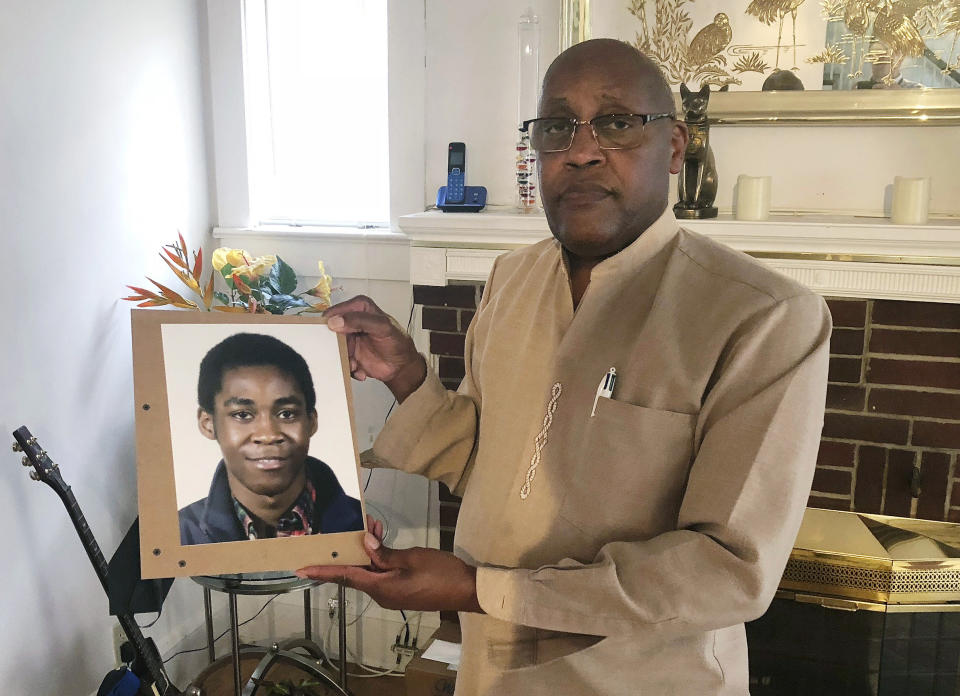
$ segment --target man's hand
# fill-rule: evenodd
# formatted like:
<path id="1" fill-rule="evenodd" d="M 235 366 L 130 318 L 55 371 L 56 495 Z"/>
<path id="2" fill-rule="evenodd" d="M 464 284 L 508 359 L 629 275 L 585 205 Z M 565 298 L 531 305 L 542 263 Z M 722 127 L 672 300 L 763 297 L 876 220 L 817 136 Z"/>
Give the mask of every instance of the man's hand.
<path id="1" fill-rule="evenodd" d="M 351 375 L 360 382 L 370 377 L 380 380 L 390 389 L 399 404 L 423 383 L 426 376 L 426 361 L 417 351 L 412 339 L 393 318 L 386 314 L 369 297 L 357 296 L 326 310 L 323 315 L 327 320 L 328 327 L 335 332 L 346 335 Z"/>
<path id="2" fill-rule="evenodd" d="M 369 567 L 341 566 L 310 566 L 296 571 L 297 576 L 331 582 L 344 582 L 347 586 L 363 591 L 384 608 L 430 611 L 448 610 L 482 612 L 476 595 L 476 569 L 449 553 L 427 548 L 393 549 L 383 546 L 379 538 L 382 534 L 382 524 L 368 523 L 370 530 L 364 537 L 364 549 L 372 561 Z"/>

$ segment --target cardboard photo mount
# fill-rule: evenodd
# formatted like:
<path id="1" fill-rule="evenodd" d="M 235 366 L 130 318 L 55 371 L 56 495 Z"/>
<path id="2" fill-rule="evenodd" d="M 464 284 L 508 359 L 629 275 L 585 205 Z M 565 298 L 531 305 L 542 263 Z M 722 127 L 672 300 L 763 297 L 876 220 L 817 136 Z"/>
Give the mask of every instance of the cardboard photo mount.
<path id="1" fill-rule="evenodd" d="M 135 309 L 131 311 L 133 355 L 136 439 L 141 555 L 141 575 L 144 579 L 294 570 L 309 565 L 365 565 L 370 561 L 362 547 L 363 530 L 302 536 L 189 545 L 181 544 L 162 327 L 173 324 L 237 325 L 240 331 L 270 334 L 273 327 L 284 325 L 314 326 L 329 335 L 325 320 L 318 316 L 298 316 Z M 344 336 L 337 335 L 338 364 L 327 369 L 337 369 L 343 380 L 356 476 L 360 471 L 346 343 Z M 323 419 L 325 404 L 318 393 L 317 406 L 318 418 Z M 358 490 L 358 497 L 366 520 L 362 490 Z M 191 410 L 196 411 L 195 395 Z"/>

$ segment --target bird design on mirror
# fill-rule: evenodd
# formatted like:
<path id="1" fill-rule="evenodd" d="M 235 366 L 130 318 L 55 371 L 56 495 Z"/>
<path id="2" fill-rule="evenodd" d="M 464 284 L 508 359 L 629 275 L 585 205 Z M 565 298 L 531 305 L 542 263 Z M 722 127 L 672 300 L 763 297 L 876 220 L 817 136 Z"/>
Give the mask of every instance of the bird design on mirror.
<path id="1" fill-rule="evenodd" d="M 882 0 L 874 21 L 873 32 L 875 36 L 890 52 L 891 68 L 888 77 L 897 75 L 900 66 L 905 58 L 923 55 L 926 48 L 925 42 L 912 18 L 919 9 L 929 4 L 929 0 Z"/>
<path id="2" fill-rule="evenodd" d="M 797 71 L 797 45 L 796 24 L 798 8 L 803 4 L 804 0 L 752 0 L 746 10 L 747 14 L 757 17 L 762 23 L 769 25 L 778 22 L 778 32 L 777 49 L 775 69 L 779 68 L 780 53 L 782 46 L 783 23 L 786 16 L 791 14 L 793 37 L 793 58 L 794 62 L 793 69 Z"/>
<path id="3" fill-rule="evenodd" d="M 956 86 L 937 82 L 930 75 L 930 64 L 959 85 L 960 41 L 960 0 L 742 0 L 742 4 L 707 0 L 626 0 L 626 11 L 638 20 L 632 43 L 659 64 L 671 85 L 683 83 L 721 88 L 727 85 L 749 85 L 746 89 L 758 89 L 768 76 L 787 70 L 807 80 L 813 76 L 808 65 L 823 64 L 823 86 L 828 89 L 843 89 L 921 86 L 902 77 L 901 66 L 917 79 L 922 75 L 927 86 Z M 770 35 L 772 26 L 777 25 L 777 40 L 774 44 Z M 787 39 L 783 37 L 788 16 L 791 23 Z M 859 81 L 866 69 L 868 79 Z"/>
<path id="4" fill-rule="evenodd" d="M 726 65 L 726 58 L 722 53 L 732 41 L 733 33 L 728 16 L 724 13 L 718 13 L 712 23 L 708 24 L 697 33 L 691 41 L 687 50 L 688 61 L 693 65 L 704 65 L 716 59 Z"/>
<path id="5" fill-rule="evenodd" d="M 947 23 L 947 30 L 953 33 L 953 39 L 947 64 L 942 71 L 945 74 L 954 69 L 960 69 L 960 56 L 957 56 L 955 61 L 955 53 L 960 35 L 960 0 L 951 0 L 949 3 L 949 17 Z"/>
<path id="6" fill-rule="evenodd" d="M 635 32 L 634 45 L 658 64 L 671 84 L 677 85 L 683 82 L 696 82 L 720 86 L 742 83 L 727 67 L 727 57 L 725 53 L 734 37 L 729 15 L 723 12 L 716 13 L 711 21 L 690 36 L 695 26 L 686 7 L 691 0 L 656 0 L 655 4 L 647 0 L 630 0 L 626 9 L 640 22 L 640 31 Z"/>
<path id="7" fill-rule="evenodd" d="M 849 77 L 856 78 L 863 75 L 863 64 L 869 56 L 875 66 L 884 66 L 881 82 L 889 84 L 900 72 L 900 68 L 905 58 L 923 56 L 927 50 L 926 42 L 914 18 L 921 9 L 937 4 L 931 0 L 844 0 L 842 7 L 842 18 L 849 32 L 861 45 L 853 47 L 859 58 L 855 62 L 856 69 L 849 73 Z"/>

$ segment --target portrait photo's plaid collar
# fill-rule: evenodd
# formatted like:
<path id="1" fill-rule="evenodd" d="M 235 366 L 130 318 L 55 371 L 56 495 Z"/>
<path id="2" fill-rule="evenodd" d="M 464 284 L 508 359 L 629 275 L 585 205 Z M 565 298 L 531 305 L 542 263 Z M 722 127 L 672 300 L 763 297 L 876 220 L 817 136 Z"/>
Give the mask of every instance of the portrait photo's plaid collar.
<path id="1" fill-rule="evenodd" d="M 317 497 L 316 490 L 312 482 L 307 478 L 305 487 L 290 509 L 281 516 L 275 528 L 267 525 L 256 517 L 234 497 L 233 501 L 235 512 L 248 539 L 269 538 L 308 535 L 312 533 L 310 520 L 312 520 Z"/>

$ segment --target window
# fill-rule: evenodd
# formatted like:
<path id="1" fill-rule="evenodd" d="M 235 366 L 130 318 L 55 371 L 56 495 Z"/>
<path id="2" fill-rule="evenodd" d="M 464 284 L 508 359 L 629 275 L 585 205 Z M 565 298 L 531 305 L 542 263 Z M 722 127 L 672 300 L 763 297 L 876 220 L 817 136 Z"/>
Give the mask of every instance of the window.
<path id="1" fill-rule="evenodd" d="M 246 0 L 244 8 L 244 98 L 251 223 L 388 227 L 390 218 L 390 180 L 389 169 L 387 0 Z"/>

